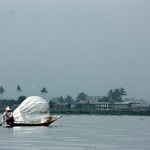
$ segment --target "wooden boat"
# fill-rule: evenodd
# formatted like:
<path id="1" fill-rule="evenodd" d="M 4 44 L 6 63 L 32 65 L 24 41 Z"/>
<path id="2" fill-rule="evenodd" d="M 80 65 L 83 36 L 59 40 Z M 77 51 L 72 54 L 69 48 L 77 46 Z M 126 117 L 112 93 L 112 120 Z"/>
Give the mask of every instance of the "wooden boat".
<path id="1" fill-rule="evenodd" d="M 20 126 L 47 126 L 49 125 L 61 117 L 62 116 L 57 115 L 53 116 L 50 115 L 50 110 L 49 103 L 45 100 L 42 98 L 38 96 L 31 96 L 27 98 L 13 111 L 13 116 L 14 122 L 9 125 L 5 124 L 4 124 L 7 128 L 7 126 L 11 127 Z"/>
<path id="2" fill-rule="evenodd" d="M 44 119 L 44 121 L 35 120 L 32 122 L 26 123 L 28 122 L 23 123 L 25 122 L 13 122 L 15 123 L 8 125 L 10 124 L 4 124 L 3 127 L 8 127 L 6 128 L 10 127 L 14 127 L 25 126 L 48 126 L 55 121 L 61 117 L 62 116 L 56 116 L 58 115 L 54 116 L 48 117 L 42 119 L 43 120 Z"/>

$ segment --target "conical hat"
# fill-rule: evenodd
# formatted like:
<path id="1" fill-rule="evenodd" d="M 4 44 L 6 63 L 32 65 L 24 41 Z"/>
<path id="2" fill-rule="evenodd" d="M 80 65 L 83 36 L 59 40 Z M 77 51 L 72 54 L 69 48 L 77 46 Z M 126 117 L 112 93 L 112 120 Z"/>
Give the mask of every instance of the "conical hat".
<path id="1" fill-rule="evenodd" d="M 7 106 L 5 110 L 9 111 L 10 110 L 11 110 L 9 106 L 8 107 Z"/>

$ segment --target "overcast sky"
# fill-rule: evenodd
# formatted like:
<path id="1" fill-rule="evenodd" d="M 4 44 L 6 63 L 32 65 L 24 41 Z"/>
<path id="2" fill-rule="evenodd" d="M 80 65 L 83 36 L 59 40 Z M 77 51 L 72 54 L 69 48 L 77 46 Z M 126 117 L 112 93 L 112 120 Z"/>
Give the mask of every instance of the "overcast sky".
<path id="1" fill-rule="evenodd" d="M 0 86 L 3 86 L 6 91 L 4 97 L 7 98 L 17 98 L 16 90 L 18 83 L 21 87 L 24 95 L 28 96 L 37 95 L 41 95 L 40 91 L 44 86 L 48 91 L 48 98 L 71 95 L 75 98 L 79 92 L 84 92 L 89 95 L 94 96 L 102 96 L 107 95 L 108 90 L 122 87 L 126 89 L 128 97 L 143 98 L 150 101 L 150 0 L 0 0 Z"/>

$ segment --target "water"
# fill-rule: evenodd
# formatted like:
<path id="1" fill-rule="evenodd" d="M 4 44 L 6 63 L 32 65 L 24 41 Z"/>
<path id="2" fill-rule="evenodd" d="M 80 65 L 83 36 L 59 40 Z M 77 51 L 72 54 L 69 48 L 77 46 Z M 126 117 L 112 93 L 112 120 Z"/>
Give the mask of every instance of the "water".
<path id="1" fill-rule="evenodd" d="M 146 116 L 147 117 L 133 116 L 100 116 L 90 115 L 92 116 L 84 115 L 70 115 L 64 116 L 52 124 L 48 127 L 22 127 L 6 128 L 0 127 L 0 150 L 26 150 L 24 149 L 33 150 L 92 150 L 150 150 L 150 117 Z"/>

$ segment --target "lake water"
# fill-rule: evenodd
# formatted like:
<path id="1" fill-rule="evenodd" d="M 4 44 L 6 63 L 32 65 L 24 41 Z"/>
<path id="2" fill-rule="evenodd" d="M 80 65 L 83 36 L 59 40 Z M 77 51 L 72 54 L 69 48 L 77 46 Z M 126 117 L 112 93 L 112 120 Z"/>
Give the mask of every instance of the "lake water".
<path id="1" fill-rule="evenodd" d="M 80 115 L 64 115 L 64 116 L 52 124 L 48 127 L 22 127 L 6 128 L 0 127 L 0 150 L 43 150 L 103 150 L 150 150 L 150 117 L 146 116 L 147 117 L 135 116 L 112 116 Z"/>

